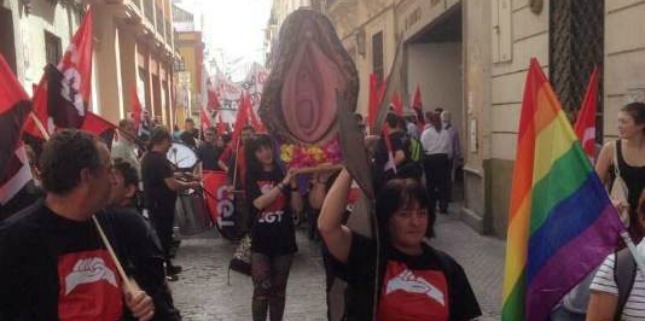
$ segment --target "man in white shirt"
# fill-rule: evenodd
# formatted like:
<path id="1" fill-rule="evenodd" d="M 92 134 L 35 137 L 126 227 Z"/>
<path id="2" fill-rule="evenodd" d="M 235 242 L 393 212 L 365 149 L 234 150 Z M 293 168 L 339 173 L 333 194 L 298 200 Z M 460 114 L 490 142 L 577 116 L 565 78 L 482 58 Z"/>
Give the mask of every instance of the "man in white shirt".
<path id="1" fill-rule="evenodd" d="M 114 159 L 119 158 L 123 159 L 137 169 L 137 171 L 140 175 L 140 162 L 138 158 L 138 153 L 136 144 L 134 142 L 137 136 L 137 130 L 134 121 L 130 119 L 122 119 L 119 123 L 119 140 L 112 145 L 111 156 Z"/>
<path id="2" fill-rule="evenodd" d="M 420 140 L 425 153 L 424 166 L 426 177 L 426 182 L 430 200 L 430 209 L 434 211 L 438 202 L 440 213 L 446 214 L 448 209 L 450 178 L 450 162 L 449 157 L 452 153 L 452 143 L 450 135 L 443 127 L 440 117 L 437 113 L 430 113 L 428 119 L 428 124 L 421 136 Z"/>

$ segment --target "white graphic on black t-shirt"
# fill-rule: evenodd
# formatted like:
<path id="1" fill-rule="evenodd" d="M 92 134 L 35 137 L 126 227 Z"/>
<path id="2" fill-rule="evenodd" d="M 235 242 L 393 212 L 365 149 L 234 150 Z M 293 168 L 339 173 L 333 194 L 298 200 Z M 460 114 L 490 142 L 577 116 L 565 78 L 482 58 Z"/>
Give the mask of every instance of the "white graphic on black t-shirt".
<path id="1" fill-rule="evenodd" d="M 75 264 L 72 271 L 65 279 L 65 295 L 67 295 L 73 291 L 77 286 L 84 284 L 90 284 L 101 280 L 105 280 L 113 286 L 118 287 L 115 273 L 107 266 L 102 258 L 98 257 L 92 257 L 94 258 L 81 259 Z"/>
<path id="2" fill-rule="evenodd" d="M 286 203 L 286 199 L 284 195 L 280 193 L 273 202 L 266 207 L 261 214 L 258 220 L 258 223 L 272 224 L 273 223 L 282 223 L 284 214 L 284 208 Z M 257 184 L 262 194 L 269 193 L 274 187 L 274 182 L 270 181 L 259 181 Z"/>
<path id="3" fill-rule="evenodd" d="M 405 269 L 397 276 L 389 281 L 386 288 L 386 296 L 398 290 L 399 290 L 411 293 L 421 293 L 426 295 L 430 298 L 435 300 L 443 306 L 445 305 L 444 293 L 429 282 L 421 277 L 417 276 L 409 270 Z"/>

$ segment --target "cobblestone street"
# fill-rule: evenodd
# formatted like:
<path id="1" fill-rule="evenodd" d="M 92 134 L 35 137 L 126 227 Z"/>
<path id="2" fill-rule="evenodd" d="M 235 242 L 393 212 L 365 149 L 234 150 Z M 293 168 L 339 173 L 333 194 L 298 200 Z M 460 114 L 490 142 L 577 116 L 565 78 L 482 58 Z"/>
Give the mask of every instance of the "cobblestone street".
<path id="1" fill-rule="evenodd" d="M 228 285 L 228 263 L 235 248 L 232 243 L 220 238 L 192 238 L 183 241 L 176 262 L 184 267 L 184 271 L 180 276 L 180 280 L 171 284 L 176 303 L 186 321 L 214 321 L 219 320 L 234 321 L 251 320 L 251 304 L 252 283 L 249 277 L 234 272 L 230 272 L 230 285 Z M 436 224 L 437 238 L 432 241 L 433 245 L 451 254 L 465 269 L 484 312 L 484 316 L 481 320 L 488 321 L 499 320 L 502 288 L 504 243 L 500 240 L 480 236 L 453 215 L 440 216 Z M 303 232 L 299 230 L 298 237 L 299 251 L 296 255 L 288 285 L 285 321 L 326 321 L 326 310 L 324 288 L 324 271 L 317 244 L 309 241 Z"/>

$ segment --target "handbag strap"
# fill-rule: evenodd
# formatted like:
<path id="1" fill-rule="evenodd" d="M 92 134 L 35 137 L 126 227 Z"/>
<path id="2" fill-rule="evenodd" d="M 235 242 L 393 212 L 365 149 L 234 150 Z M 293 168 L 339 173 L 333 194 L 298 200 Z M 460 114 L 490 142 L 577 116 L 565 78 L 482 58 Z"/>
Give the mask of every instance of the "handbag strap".
<path id="1" fill-rule="evenodd" d="M 618 159 L 618 150 L 619 142 L 618 140 L 614 142 L 614 150 L 613 161 L 614 173 L 616 178 L 620 178 L 622 179 L 620 172 L 619 164 Z"/>

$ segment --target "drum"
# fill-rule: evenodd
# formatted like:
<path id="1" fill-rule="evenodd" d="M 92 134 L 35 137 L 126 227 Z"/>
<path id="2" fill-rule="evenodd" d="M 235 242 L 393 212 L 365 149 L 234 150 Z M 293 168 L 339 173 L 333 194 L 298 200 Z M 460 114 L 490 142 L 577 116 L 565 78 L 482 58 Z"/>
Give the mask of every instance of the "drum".
<path id="1" fill-rule="evenodd" d="M 193 149 L 186 145 L 181 143 L 174 142 L 169 150 L 167 154 L 167 159 L 173 164 L 180 170 L 192 170 L 198 162 L 198 158 L 196 154 Z"/>
<path id="2" fill-rule="evenodd" d="M 193 235 L 202 233 L 208 231 L 213 225 L 211 218 L 202 194 L 192 190 L 181 192 L 178 196 L 176 204 L 176 224 L 178 225 L 180 234 L 185 235 Z"/>

